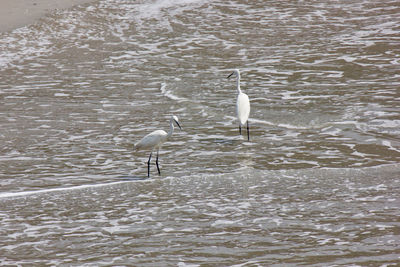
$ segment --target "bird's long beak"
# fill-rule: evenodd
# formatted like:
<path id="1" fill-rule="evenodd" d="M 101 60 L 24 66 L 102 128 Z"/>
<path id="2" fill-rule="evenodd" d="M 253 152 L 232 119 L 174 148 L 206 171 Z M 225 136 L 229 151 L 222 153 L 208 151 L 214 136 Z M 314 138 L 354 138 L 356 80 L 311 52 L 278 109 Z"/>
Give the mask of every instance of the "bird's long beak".
<path id="1" fill-rule="evenodd" d="M 235 73 L 233 72 L 226 78 L 228 79 Z"/>
<path id="2" fill-rule="evenodd" d="M 182 130 L 181 126 L 180 125 L 176 120 L 174 120 L 178 127 Z"/>

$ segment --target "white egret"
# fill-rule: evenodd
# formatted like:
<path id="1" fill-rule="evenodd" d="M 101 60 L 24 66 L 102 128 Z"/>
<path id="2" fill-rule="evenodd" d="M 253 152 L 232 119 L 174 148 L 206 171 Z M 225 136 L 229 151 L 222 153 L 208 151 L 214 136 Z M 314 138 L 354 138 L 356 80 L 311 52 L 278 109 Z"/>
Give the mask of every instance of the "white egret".
<path id="1" fill-rule="evenodd" d="M 241 136 L 241 127 L 247 124 L 247 133 L 248 141 L 250 141 L 249 134 L 249 124 L 248 119 L 250 111 L 250 104 L 249 99 L 247 95 L 241 91 L 240 86 L 240 73 L 239 69 L 235 69 L 227 78 L 229 78 L 234 74 L 236 75 L 237 91 L 238 93 L 236 107 L 237 117 L 239 121 L 239 133 Z"/>
<path id="2" fill-rule="evenodd" d="M 161 175 L 159 165 L 158 166 L 159 151 L 164 142 L 169 139 L 169 138 L 172 134 L 174 130 L 174 123 L 176 123 L 179 128 L 182 129 L 180 125 L 177 117 L 173 115 L 170 119 L 170 129 L 168 133 L 167 133 L 163 130 L 156 130 L 145 136 L 138 142 L 134 145 L 135 150 L 144 149 L 151 149 L 151 152 L 148 161 L 148 177 L 150 177 L 150 163 L 152 155 L 154 149 L 157 149 L 157 153 L 156 164 L 159 175 Z"/>

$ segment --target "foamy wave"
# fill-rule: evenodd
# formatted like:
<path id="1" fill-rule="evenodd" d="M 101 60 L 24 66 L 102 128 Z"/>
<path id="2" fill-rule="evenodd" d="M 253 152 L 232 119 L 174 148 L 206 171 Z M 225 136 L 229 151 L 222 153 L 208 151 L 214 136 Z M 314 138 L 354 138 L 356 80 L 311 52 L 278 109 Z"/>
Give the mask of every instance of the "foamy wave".
<path id="1" fill-rule="evenodd" d="M 282 128 L 291 129 L 304 130 L 309 129 L 322 128 L 327 126 L 331 124 L 332 123 L 326 123 L 316 126 L 304 127 L 306 126 L 300 126 L 284 123 L 276 123 L 269 121 L 252 118 L 250 118 L 247 120 L 251 123 L 263 124 L 265 125 L 274 126 Z M 232 116 L 225 116 L 228 118 L 232 120 L 235 120 L 236 118 Z"/>
<path id="2" fill-rule="evenodd" d="M 187 101 L 187 99 L 185 98 L 180 97 L 173 94 L 171 90 L 167 90 L 166 87 L 168 86 L 164 83 L 162 83 L 160 89 L 162 94 L 167 97 L 173 100 L 178 101 Z"/>
<path id="3" fill-rule="evenodd" d="M 195 4 L 201 4 L 206 1 L 202 0 L 157 0 L 159 1 L 155 1 L 148 4 L 143 4 L 138 8 L 139 14 L 139 19 L 143 19 L 158 18 L 160 17 L 160 14 L 163 10 L 172 8 L 177 7 L 189 7 Z"/>
<path id="4" fill-rule="evenodd" d="M 12 192 L 0 193 L 0 198 L 6 198 L 21 197 L 30 195 L 47 193 L 63 191 L 78 190 L 80 190 L 90 188 L 95 188 L 113 185 L 125 183 L 129 182 L 127 181 L 120 181 L 116 182 L 98 184 L 92 184 L 76 186 L 61 188 L 57 188 L 38 190 L 29 191 L 17 192 Z"/>

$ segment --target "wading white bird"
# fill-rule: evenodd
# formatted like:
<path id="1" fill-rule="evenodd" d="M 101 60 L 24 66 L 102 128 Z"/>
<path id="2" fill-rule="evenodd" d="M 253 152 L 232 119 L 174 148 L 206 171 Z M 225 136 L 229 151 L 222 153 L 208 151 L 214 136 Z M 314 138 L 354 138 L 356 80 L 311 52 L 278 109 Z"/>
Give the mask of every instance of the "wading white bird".
<path id="1" fill-rule="evenodd" d="M 148 161 L 148 177 L 150 177 L 150 163 L 153 151 L 157 148 L 157 151 L 156 164 L 159 175 L 161 175 L 159 165 L 158 166 L 159 151 L 164 142 L 169 139 L 169 137 L 173 134 L 174 128 L 174 123 L 176 123 L 179 128 L 182 129 L 180 125 L 177 117 L 173 115 L 170 119 L 170 129 L 168 133 L 167 133 L 163 130 L 156 130 L 145 136 L 138 142 L 134 145 L 135 150 L 144 149 L 151 149 L 151 152 Z"/>
<path id="2" fill-rule="evenodd" d="M 241 136 L 241 127 L 247 124 L 247 133 L 248 141 L 250 140 L 249 135 L 249 126 L 248 119 L 250 111 L 250 104 L 249 99 L 247 95 L 241 91 L 240 86 L 240 73 L 239 69 L 235 69 L 227 78 L 229 78 L 234 74 L 236 75 L 237 91 L 238 93 L 236 107 L 237 117 L 239 121 L 239 133 Z"/>

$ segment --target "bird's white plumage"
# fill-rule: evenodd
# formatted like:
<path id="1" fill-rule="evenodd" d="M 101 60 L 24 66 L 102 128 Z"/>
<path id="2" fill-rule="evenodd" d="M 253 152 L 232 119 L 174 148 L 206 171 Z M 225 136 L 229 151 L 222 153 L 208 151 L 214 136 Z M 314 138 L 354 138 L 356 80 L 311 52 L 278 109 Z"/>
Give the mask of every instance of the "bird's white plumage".
<path id="1" fill-rule="evenodd" d="M 250 103 L 249 99 L 247 95 L 241 91 L 240 84 L 240 73 L 239 69 L 235 69 L 228 77 L 228 78 L 233 75 L 237 76 L 236 77 L 237 90 L 238 94 L 237 98 L 236 109 L 237 117 L 241 126 L 245 125 L 248 119 L 250 111 Z"/>
<path id="2" fill-rule="evenodd" d="M 230 78 L 233 75 L 237 76 L 236 77 L 237 91 L 238 92 L 236 105 L 236 112 L 239 123 L 239 133 L 241 136 L 241 127 L 245 125 L 247 126 L 247 133 L 248 141 L 250 141 L 249 126 L 248 119 L 250 112 L 250 103 L 249 98 L 246 94 L 241 91 L 240 86 L 240 70 L 236 69 L 226 78 Z"/>
<path id="3" fill-rule="evenodd" d="M 156 148 L 159 149 L 166 140 L 168 135 L 164 130 L 156 130 L 145 136 L 137 143 L 135 145 L 135 149 L 152 149 Z"/>
<path id="4" fill-rule="evenodd" d="M 155 148 L 160 149 L 162 145 L 172 134 L 174 130 L 174 121 L 178 126 L 180 128 L 178 117 L 174 115 L 172 115 L 170 119 L 170 129 L 168 133 L 167 133 L 163 130 L 156 130 L 145 136 L 137 143 L 134 145 L 135 149 L 150 149 L 154 150 Z"/>
<path id="5" fill-rule="evenodd" d="M 156 162 L 157 168 L 159 175 L 161 174 L 160 169 L 158 163 L 159 151 L 164 142 L 171 136 L 174 130 L 174 124 L 175 122 L 180 129 L 181 129 L 178 118 L 175 116 L 171 116 L 170 121 L 170 129 L 168 133 L 163 130 L 156 130 L 145 136 L 137 143 L 133 147 L 138 150 L 141 149 L 150 149 L 151 151 L 148 162 L 148 177 L 150 177 L 150 162 L 154 149 L 158 150 L 157 151 L 157 157 Z"/>
<path id="6" fill-rule="evenodd" d="M 244 93 L 241 92 L 238 94 L 236 107 L 237 113 L 237 117 L 241 126 L 244 126 L 246 123 L 248 119 L 250 111 L 250 104 L 248 96 Z"/>

